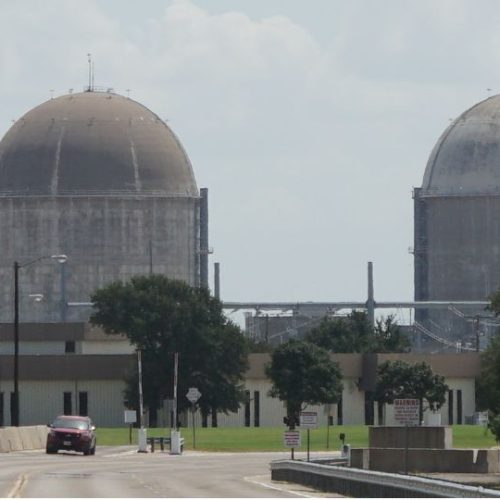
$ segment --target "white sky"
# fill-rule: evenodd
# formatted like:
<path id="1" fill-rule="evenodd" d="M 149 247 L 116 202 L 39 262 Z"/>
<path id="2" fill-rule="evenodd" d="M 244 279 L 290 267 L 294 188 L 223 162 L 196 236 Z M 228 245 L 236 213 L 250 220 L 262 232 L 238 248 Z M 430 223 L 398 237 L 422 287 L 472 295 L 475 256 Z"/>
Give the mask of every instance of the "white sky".
<path id="1" fill-rule="evenodd" d="M 142 103 L 168 121 L 190 155 L 199 187 L 209 187 L 211 260 L 210 273 L 212 279 L 213 262 L 221 262 L 221 290 L 223 300 L 270 301 L 366 300 L 366 265 L 373 260 L 377 300 L 411 300 L 413 296 L 413 259 L 407 249 L 413 245 L 413 216 L 412 187 L 420 186 L 429 152 L 451 119 L 500 88 L 500 2 L 493 0 L 209 0 L 2 0 L 0 4 L 0 136 L 25 112 L 54 95 L 65 94 L 71 87 L 80 92 L 87 83 L 87 52 L 93 53 L 96 85 L 110 87 Z"/>

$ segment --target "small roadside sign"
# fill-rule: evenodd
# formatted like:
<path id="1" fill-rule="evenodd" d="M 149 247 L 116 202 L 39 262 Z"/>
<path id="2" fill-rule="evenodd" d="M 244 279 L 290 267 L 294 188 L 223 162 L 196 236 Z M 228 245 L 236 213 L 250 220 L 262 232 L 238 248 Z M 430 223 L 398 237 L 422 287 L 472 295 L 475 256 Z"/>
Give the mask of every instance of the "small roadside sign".
<path id="1" fill-rule="evenodd" d="M 317 428 L 318 425 L 317 412 L 300 412 L 300 427 L 308 429 L 311 428 Z"/>
<path id="2" fill-rule="evenodd" d="M 124 410 L 124 423 L 128 423 L 133 424 L 131 423 L 136 423 L 137 419 L 137 414 L 135 410 Z"/>
<path id="3" fill-rule="evenodd" d="M 301 438 L 300 431 L 285 431 L 284 434 L 284 446 L 290 448 L 296 448 L 301 446 Z"/>
<path id="4" fill-rule="evenodd" d="M 192 403 L 196 403 L 201 396 L 201 394 L 197 388 L 195 387 L 190 387 L 186 395 L 187 399 Z"/>
<path id="5" fill-rule="evenodd" d="M 394 418 L 396 422 L 400 425 L 411 426 L 419 426 L 419 409 L 420 405 L 418 399 L 394 399 Z"/>

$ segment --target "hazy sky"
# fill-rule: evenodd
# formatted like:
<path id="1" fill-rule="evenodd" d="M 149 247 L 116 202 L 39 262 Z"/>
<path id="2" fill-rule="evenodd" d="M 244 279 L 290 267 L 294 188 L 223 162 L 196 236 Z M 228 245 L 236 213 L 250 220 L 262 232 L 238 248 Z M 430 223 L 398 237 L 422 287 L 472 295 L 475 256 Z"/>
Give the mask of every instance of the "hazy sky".
<path id="1" fill-rule="evenodd" d="M 429 153 L 451 118 L 500 89 L 500 2 L 493 0 L 141 0 L 2 0 L 0 4 L 0 134 L 31 108 L 54 95 L 66 94 L 70 87 L 80 92 L 87 83 L 87 52 L 93 53 L 96 86 L 111 87 L 149 107 L 167 122 L 181 140 L 193 164 L 199 187 L 209 187 L 211 263 L 220 262 L 223 300 L 273 301 L 366 300 L 366 262 L 374 261 L 375 295 L 377 300 L 411 300 L 413 296 L 413 222 L 412 188 L 420 185 Z"/>

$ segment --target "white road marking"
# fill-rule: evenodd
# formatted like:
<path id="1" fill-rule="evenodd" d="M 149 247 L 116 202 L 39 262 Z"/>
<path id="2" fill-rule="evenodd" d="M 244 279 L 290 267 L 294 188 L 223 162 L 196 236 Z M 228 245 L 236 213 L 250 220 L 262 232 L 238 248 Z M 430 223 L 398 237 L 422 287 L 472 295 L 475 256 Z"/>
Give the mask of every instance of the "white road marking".
<path id="1" fill-rule="evenodd" d="M 291 490 L 287 488 L 281 487 L 267 483 L 257 479 L 257 478 L 262 476 L 244 477 L 244 480 L 261 486 L 270 489 L 296 495 L 297 496 L 309 498 L 313 498 L 316 496 L 311 494 L 306 494 Z"/>
<path id="2" fill-rule="evenodd" d="M 15 498 L 20 496 L 22 490 L 25 486 L 27 482 L 27 476 L 23 474 L 21 474 L 12 488 L 8 493 L 6 498 Z"/>

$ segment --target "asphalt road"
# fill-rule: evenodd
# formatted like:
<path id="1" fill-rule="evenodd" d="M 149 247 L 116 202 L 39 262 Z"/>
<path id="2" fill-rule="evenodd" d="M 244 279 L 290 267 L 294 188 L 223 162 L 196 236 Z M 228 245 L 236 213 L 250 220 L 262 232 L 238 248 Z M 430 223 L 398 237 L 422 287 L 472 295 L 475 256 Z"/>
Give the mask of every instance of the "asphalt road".
<path id="1" fill-rule="evenodd" d="M 137 453 L 136 448 L 126 447 L 98 447 L 95 456 L 83 456 L 79 454 L 60 452 L 56 455 L 46 455 L 44 451 L 29 451 L 0 454 L 0 496 L 13 498 L 54 497 L 65 498 L 78 497 L 82 498 L 107 497 L 131 498 L 164 497 L 218 497 L 315 497 L 323 495 L 319 492 L 301 486 L 275 482 L 270 479 L 269 464 L 272 459 L 289 458 L 289 453 L 208 453 L 188 451 L 179 456 L 166 453 Z"/>

